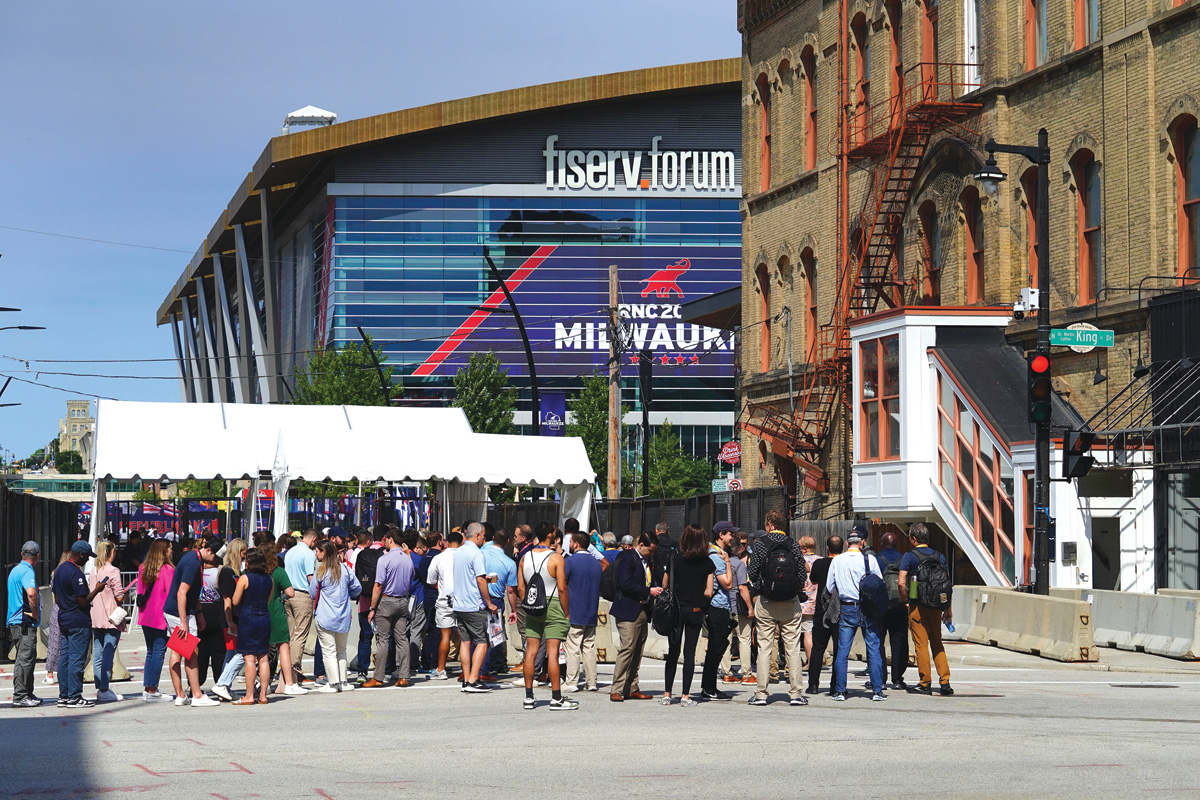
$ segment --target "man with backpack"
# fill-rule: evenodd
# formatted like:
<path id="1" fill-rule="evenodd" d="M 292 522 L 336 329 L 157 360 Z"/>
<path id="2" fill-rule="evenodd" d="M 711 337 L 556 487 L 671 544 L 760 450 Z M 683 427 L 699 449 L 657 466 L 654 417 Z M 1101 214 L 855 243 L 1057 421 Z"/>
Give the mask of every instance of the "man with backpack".
<path id="1" fill-rule="evenodd" d="M 748 701 L 751 706 L 766 706 L 769 671 L 763 661 L 770 646 L 766 643 L 774 642 L 777 635 L 782 635 L 790 683 L 788 700 L 793 707 L 807 705 L 809 700 L 802 694 L 801 633 L 803 590 L 807 576 L 804 554 L 799 544 L 784 533 L 785 519 L 782 512 L 773 509 L 767 513 L 764 523 L 767 533 L 755 540 L 748 568 L 748 579 L 758 592 L 754 607 L 757 635 L 760 646 L 755 695 Z"/>
<path id="2" fill-rule="evenodd" d="M 883 690 L 883 661 L 880 646 L 879 629 L 882 618 L 887 609 L 887 594 L 878 560 L 862 549 L 868 533 L 864 525 L 856 524 L 848 530 L 846 540 L 848 551 L 831 562 L 827 584 L 830 594 L 837 593 L 840 605 L 840 618 L 838 632 L 838 648 L 835 660 L 833 701 L 844 701 L 847 685 L 848 656 L 857 630 L 861 627 L 867 654 L 868 670 L 874 701 L 886 700 Z"/>
<path id="3" fill-rule="evenodd" d="M 930 650 L 938 673 L 941 696 L 951 696 L 954 692 L 950 685 L 950 672 L 942 641 L 941 621 L 952 621 L 951 605 L 953 585 L 945 556 L 929 547 L 929 534 L 926 525 L 918 522 L 910 526 L 909 534 L 913 549 L 904 555 L 900 563 L 899 579 L 901 587 L 907 587 L 909 600 L 908 617 L 918 663 L 919 683 L 915 689 L 917 693 L 932 694 L 930 660 Z"/>
<path id="4" fill-rule="evenodd" d="M 895 533 L 888 531 L 881 536 L 881 548 L 877 555 L 882 567 L 884 581 L 887 588 L 889 605 L 881 623 L 880 634 L 882 652 L 886 652 L 885 645 L 890 644 L 892 688 L 903 691 L 908 688 L 904 680 L 904 674 L 908 666 L 909 651 L 908 644 L 908 606 L 906 594 L 902 589 L 899 577 L 902 554 L 896 547 L 899 540 Z"/>

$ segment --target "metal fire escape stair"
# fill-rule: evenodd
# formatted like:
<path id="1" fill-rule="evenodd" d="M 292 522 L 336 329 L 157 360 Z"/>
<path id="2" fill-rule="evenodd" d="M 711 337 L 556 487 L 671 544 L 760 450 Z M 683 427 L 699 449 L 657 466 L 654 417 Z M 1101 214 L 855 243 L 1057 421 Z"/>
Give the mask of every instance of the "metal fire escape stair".
<path id="1" fill-rule="evenodd" d="M 830 322 L 822 326 L 810 350 L 793 411 L 766 404 L 747 402 L 739 418 L 740 428 L 770 443 L 775 454 L 791 459 L 804 470 L 806 486 L 823 492 L 828 482 L 817 461 L 828 440 L 839 395 L 848 409 L 851 383 L 850 319 L 874 313 L 881 301 L 891 308 L 904 302 L 899 290 L 904 285 L 894 271 L 895 258 L 918 172 L 933 133 L 982 107 L 977 103 L 964 103 L 954 98 L 964 87 L 962 83 L 936 84 L 937 74 L 946 68 L 950 73 L 964 65 L 922 64 L 907 71 L 935 76 L 933 82 L 924 77 L 898 93 L 888 105 L 888 117 L 873 121 L 869 117 L 855 126 L 864 141 L 850 149 L 850 159 L 880 159 L 873 172 L 872 188 L 868 194 L 861 242 L 849 249 L 840 266 L 837 296 Z M 949 100 L 937 99 L 948 85 Z"/>

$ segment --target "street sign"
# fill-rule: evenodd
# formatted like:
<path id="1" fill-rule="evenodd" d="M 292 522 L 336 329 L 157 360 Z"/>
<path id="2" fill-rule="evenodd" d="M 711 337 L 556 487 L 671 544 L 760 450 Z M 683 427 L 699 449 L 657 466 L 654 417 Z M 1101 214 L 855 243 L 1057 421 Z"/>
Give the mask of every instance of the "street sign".
<path id="1" fill-rule="evenodd" d="M 1114 331 L 1108 330 L 1100 330 L 1087 323 L 1076 323 L 1065 329 L 1051 329 L 1050 334 L 1050 344 L 1069 347 L 1076 352 L 1084 353 L 1089 352 L 1096 347 L 1113 347 L 1115 343 Z"/>
<path id="2" fill-rule="evenodd" d="M 741 458 L 741 450 L 740 443 L 736 441 L 731 441 L 724 444 L 721 449 L 718 459 L 720 461 L 735 465 L 739 463 Z"/>
<path id="3" fill-rule="evenodd" d="M 741 479 L 733 478 L 727 481 L 729 491 L 740 491 L 742 488 L 742 484 L 740 480 Z"/>
<path id="4" fill-rule="evenodd" d="M 712 479 L 711 483 L 712 485 L 711 491 L 714 493 L 726 492 L 730 490 L 729 481 L 728 479 Z"/>

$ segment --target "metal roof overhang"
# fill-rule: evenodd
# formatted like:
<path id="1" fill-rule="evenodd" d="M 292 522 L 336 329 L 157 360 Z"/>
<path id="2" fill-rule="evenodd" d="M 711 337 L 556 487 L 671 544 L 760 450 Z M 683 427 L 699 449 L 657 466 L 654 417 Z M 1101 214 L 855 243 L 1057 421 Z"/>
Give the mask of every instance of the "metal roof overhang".
<path id="1" fill-rule="evenodd" d="M 741 285 L 681 305 L 681 317 L 684 322 L 725 330 L 733 330 L 741 326 Z"/>
<path id="2" fill-rule="evenodd" d="M 700 90 L 726 84 L 741 84 L 741 59 L 733 58 L 666 66 L 587 77 L 463 98 L 354 120 L 272 138 L 159 308 L 156 318 L 157 325 L 170 323 L 172 314 L 180 311 L 179 298 L 196 293 L 189 286 L 197 275 L 211 274 L 210 254 L 233 249 L 233 225 L 259 222 L 261 217 L 259 193 L 265 189 L 272 192 L 292 189 L 322 161 L 337 154 L 436 129 L 481 123 L 496 119 L 638 96 Z"/>

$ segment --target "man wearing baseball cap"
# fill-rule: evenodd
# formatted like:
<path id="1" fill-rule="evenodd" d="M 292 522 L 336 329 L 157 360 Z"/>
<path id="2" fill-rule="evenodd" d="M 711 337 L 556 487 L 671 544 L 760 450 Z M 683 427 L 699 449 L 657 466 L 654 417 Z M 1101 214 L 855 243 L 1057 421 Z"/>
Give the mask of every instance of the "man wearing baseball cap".
<path id="1" fill-rule="evenodd" d="M 90 605 L 95 596 L 106 587 L 106 581 L 100 581 L 89 593 L 86 579 L 80 567 L 90 558 L 95 558 L 96 554 L 85 540 L 79 540 L 72 544 L 70 558 L 57 567 L 51 580 L 60 630 L 60 654 L 58 666 L 59 692 L 58 707 L 85 708 L 94 706 L 94 700 L 83 699 L 82 692 L 86 656 L 91 638 Z"/>
<path id="2" fill-rule="evenodd" d="M 35 541 L 26 541 L 21 550 L 22 560 L 12 569 L 8 577 L 8 613 L 7 622 L 10 640 L 17 646 L 13 672 L 13 704 L 14 708 L 37 707 L 43 702 L 33 694 L 34 671 L 37 655 L 37 631 L 40 620 L 40 607 L 34 570 L 40 555 L 40 547 Z"/>

